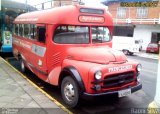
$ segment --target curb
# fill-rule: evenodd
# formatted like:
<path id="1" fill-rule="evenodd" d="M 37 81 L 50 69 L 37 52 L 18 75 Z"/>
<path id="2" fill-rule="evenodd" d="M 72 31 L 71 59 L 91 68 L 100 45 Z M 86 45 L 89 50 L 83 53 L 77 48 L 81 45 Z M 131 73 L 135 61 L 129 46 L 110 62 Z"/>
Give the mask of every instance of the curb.
<path id="1" fill-rule="evenodd" d="M 158 107 L 155 101 L 154 101 L 150 103 L 148 107 L 148 114 L 160 114 L 160 109 L 159 111 L 160 107 Z"/>
<path id="2" fill-rule="evenodd" d="M 144 53 L 145 54 L 141 53 L 137 54 L 139 53 L 135 54 L 135 56 L 145 58 L 149 59 L 158 60 L 158 55 L 152 55 L 148 54 L 148 55 Z"/>
<path id="3" fill-rule="evenodd" d="M 4 61 L 7 65 L 8 65 L 14 70 L 21 76 L 26 80 L 32 85 L 39 91 L 52 101 L 59 107 L 64 111 L 68 113 L 69 114 L 74 114 L 64 106 L 53 97 L 51 96 L 43 90 L 40 88 L 33 82 L 20 72 L 15 68 L 8 62 L 1 57 L 0 56 L 0 60 Z"/>

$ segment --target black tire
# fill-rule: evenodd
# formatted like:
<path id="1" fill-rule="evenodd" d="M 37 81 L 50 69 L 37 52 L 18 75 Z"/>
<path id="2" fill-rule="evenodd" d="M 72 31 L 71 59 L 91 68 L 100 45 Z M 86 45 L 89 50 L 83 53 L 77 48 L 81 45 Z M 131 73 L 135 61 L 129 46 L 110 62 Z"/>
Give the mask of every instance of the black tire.
<path id="1" fill-rule="evenodd" d="M 122 52 L 126 55 L 130 54 L 129 53 L 129 51 L 127 50 L 122 50 Z"/>
<path id="2" fill-rule="evenodd" d="M 20 59 L 20 67 L 22 72 L 25 72 L 26 70 L 25 64 L 23 60 L 24 59 Z"/>
<path id="3" fill-rule="evenodd" d="M 61 86 L 61 94 L 63 99 L 65 103 L 69 108 L 73 108 L 77 106 L 79 103 L 78 104 L 79 100 L 79 89 L 77 84 L 73 78 L 69 76 L 65 77 L 62 81 Z M 71 95 L 72 91 L 74 94 L 75 95 Z"/>
<path id="4" fill-rule="evenodd" d="M 130 52 L 128 52 L 130 53 L 128 54 L 132 56 L 134 53 Z"/>

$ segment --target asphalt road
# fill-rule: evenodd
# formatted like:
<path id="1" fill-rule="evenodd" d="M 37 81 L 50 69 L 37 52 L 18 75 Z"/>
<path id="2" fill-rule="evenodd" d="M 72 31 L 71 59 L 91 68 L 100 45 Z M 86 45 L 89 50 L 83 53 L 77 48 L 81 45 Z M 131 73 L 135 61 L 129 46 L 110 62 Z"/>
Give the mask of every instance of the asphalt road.
<path id="1" fill-rule="evenodd" d="M 132 56 L 128 56 L 128 58 L 139 62 L 142 64 L 141 80 L 143 85 L 143 90 L 147 95 L 148 93 L 148 95 L 151 99 L 154 98 L 156 89 L 156 82 L 157 76 L 158 64 L 158 60 L 149 59 L 137 57 Z"/>
<path id="2" fill-rule="evenodd" d="M 132 59 L 137 61 L 141 63 L 143 67 L 143 69 L 140 76 L 141 76 L 141 81 L 143 85 L 143 89 L 132 94 L 132 95 L 118 99 L 118 98 L 112 96 L 104 97 L 100 97 L 92 99 L 83 100 L 81 104 L 78 108 L 74 109 L 68 109 L 70 110 L 74 113 L 79 114 L 105 114 L 103 113 L 112 114 L 118 114 L 116 113 L 122 114 L 126 114 L 133 113 L 133 108 L 147 108 L 149 103 L 153 101 L 155 93 L 156 84 L 157 70 L 158 60 L 155 60 L 149 59 L 133 56 L 128 56 L 129 59 Z M 64 105 L 62 99 L 61 100 L 60 90 L 56 87 L 50 85 L 44 82 L 38 78 L 32 73 L 28 71 L 23 75 L 25 75 L 37 85 L 43 89 L 45 91 L 52 96 L 57 100 Z M 20 66 L 18 61 L 11 57 L 5 57 L 5 59 L 9 61 L 13 66 L 19 70 L 20 70 Z"/>

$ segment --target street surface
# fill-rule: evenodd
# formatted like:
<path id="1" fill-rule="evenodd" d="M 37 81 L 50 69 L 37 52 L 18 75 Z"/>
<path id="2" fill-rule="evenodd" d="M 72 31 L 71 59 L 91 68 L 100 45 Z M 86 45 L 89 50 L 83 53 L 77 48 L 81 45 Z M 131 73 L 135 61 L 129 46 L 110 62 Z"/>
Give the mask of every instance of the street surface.
<path id="1" fill-rule="evenodd" d="M 158 60 L 154 60 L 135 56 L 128 56 L 128 60 L 129 59 L 135 60 L 141 63 L 143 67 L 143 69 L 141 72 L 141 81 L 143 85 L 143 86 L 142 90 L 136 92 L 129 96 L 118 99 L 118 98 L 112 96 L 104 97 L 99 97 L 92 99 L 83 100 L 79 107 L 75 109 L 68 109 L 74 113 L 79 114 L 97 114 L 95 113 L 102 114 L 106 113 L 111 114 L 115 114 L 120 113 L 118 114 L 123 114 L 127 113 L 128 114 L 132 113 L 133 108 L 147 108 L 149 103 L 153 101 L 155 94 L 156 83 L 157 71 Z M 32 73 L 29 71 L 24 74 L 25 75 L 37 85 L 57 100 L 62 104 L 64 105 L 60 94 L 60 89 L 59 91 L 58 87 L 55 87 L 44 82 L 37 77 Z M 7 60 L 16 68 L 19 70 L 20 70 L 20 66 L 18 61 L 17 61 L 12 57 L 3 57 Z"/>

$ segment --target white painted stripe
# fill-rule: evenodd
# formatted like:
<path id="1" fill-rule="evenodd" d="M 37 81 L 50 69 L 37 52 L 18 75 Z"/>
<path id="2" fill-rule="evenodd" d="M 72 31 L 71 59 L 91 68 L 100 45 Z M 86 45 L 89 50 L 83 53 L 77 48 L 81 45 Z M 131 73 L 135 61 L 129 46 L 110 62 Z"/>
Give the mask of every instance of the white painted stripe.
<path id="1" fill-rule="evenodd" d="M 37 18 L 16 18 L 15 21 L 22 21 L 20 22 L 27 21 L 37 21 L 39 19 Z"/>
<path id="2" fill-rule="evenodd" d="M 142 69 L 142 71 L 150 73 L 157 74 L 157 72 L 154 72 L 150 70 L 144 69 Z"/>
<path id="3" fill-rule="evenodd" d="M 44 47 L 33 44 L 32 47 L 32 52 L 39 56 L 44 57 L 46 51 L 46 47 Z"/>
<path id="4" fill-rule="evenodd" d="M 41 57 L 44 57 L 46 51 L 46 47 L 41 46 L 34 44 L 31 43 L 26 41 L 21 40 L 14 38 L 13 39 L 13 43 L 16 45 L 20 46 L 24 48 L 26 48 L 33 52 L 35 54 Z"/>

